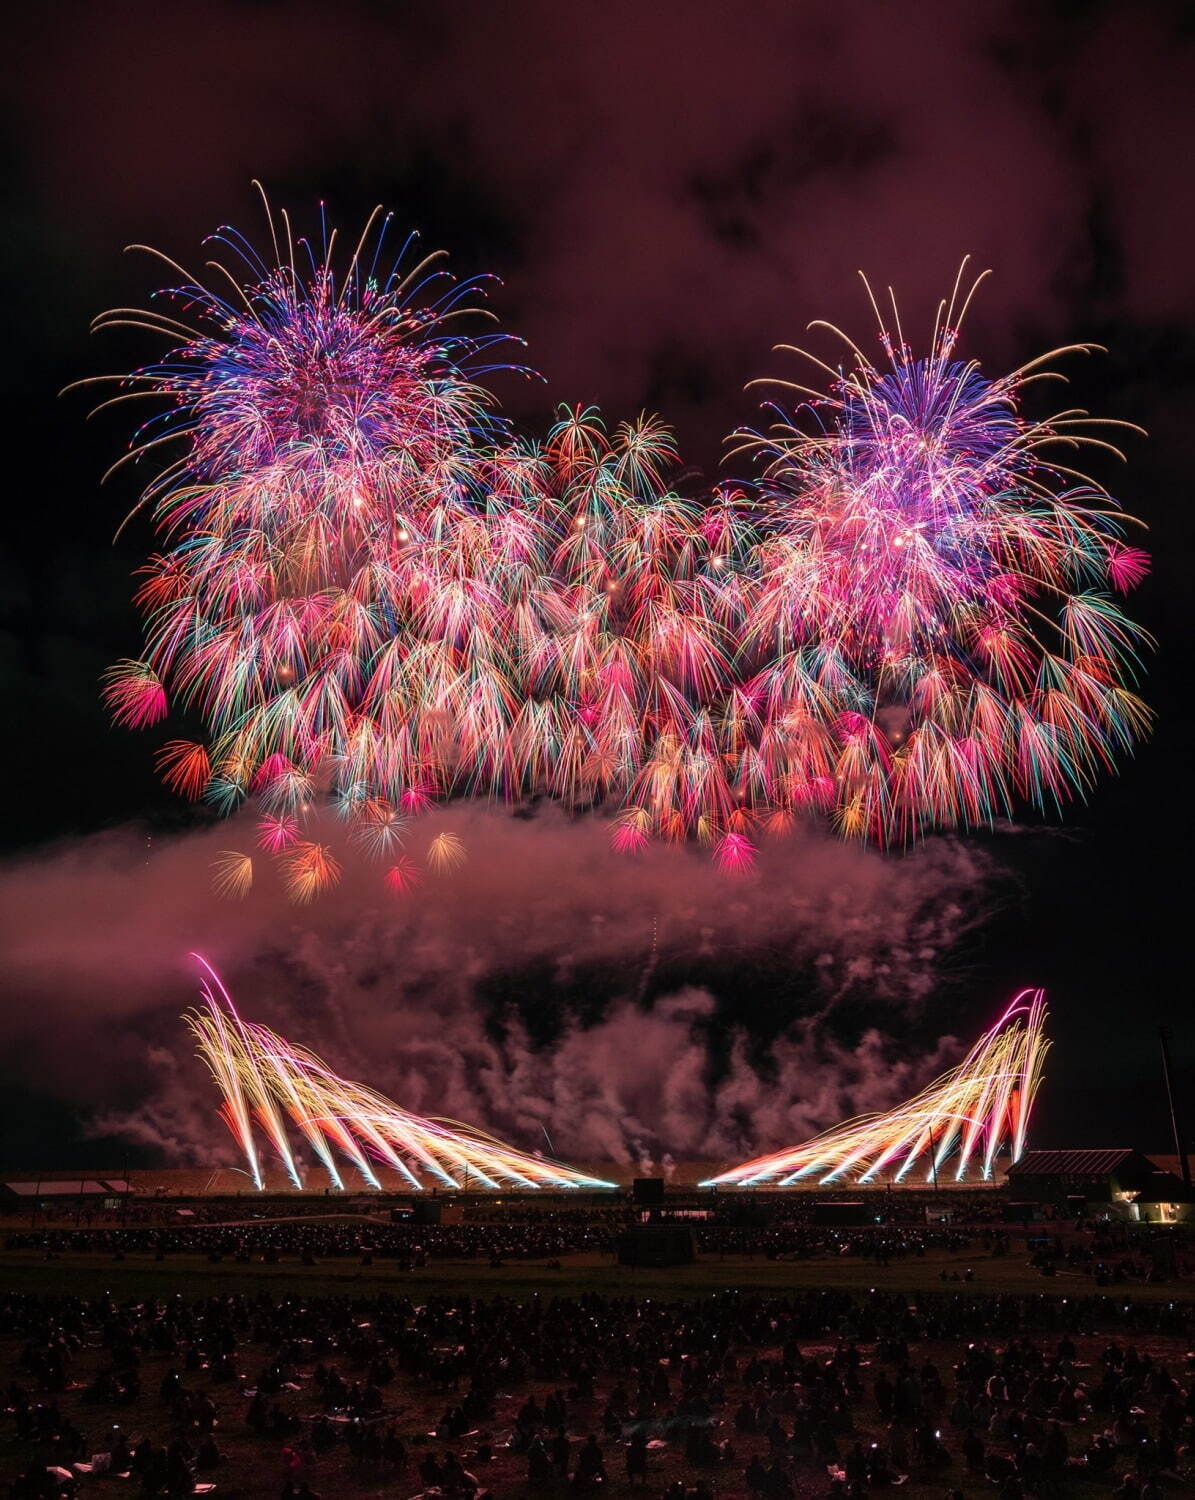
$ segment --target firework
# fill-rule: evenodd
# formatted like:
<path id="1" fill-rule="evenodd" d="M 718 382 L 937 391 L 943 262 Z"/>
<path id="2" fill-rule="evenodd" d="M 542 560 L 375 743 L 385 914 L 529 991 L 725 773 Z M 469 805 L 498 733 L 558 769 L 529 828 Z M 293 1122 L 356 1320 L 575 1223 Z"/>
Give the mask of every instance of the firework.
<path id="1" fill-rule="evenodd" d="M 177 793 L 194 802 L 202 797 L 211 778 L 211 768 L 207 750 L 203 745 L 183 740 L 173 740 L 164 745 L 156 758 L 156 767 L 166 784 Z"/>
<path id="2" fill-rule="evenodd" d="M 1027 1128 L 1048 1044 L 1043 1035 L 1046 1012 L 1042 990 L 1022 990 L 999 1021 L 975 1045 L 962 1063 L 903 1105 L 885 1114 L 868 1114 L 820 1134 L 797 1147 L 753 1160 L 711 1179 L 705 1186 L 791 1186 L 805 1181 L 827 1183 L 845 1179 L 864 1183 L 885 1175 L 900 1183 L 921 1162 L 927 1182 L 952 1169 L 956 1182 L 977 1171 L 982 1180 L 991 1180 L 996 1155 L 1005 1147 L 1014 1163 L 1023 1153 Z"/>
<path id="3" fill-rule="evenodd" d="M 464 862 L 466 855 L 464 844 L 456 835 L 444 831 L 433 839 L 427 851 L 427 863 L 429 868 L 436 873 L 447 873 L 458 867 Z"/>
<path id="4" fill-rule="evenodd" d="M 112 667 L 105 675 L 104 700 L 117 723 L 133 728 L 148 727 L 162 720 L 168 712 L 167 696 L 160 679 L 150 665 L 126 658 Z"/>
<path id="5" fill-rule="evenodd" d="M 518 1151 L 472 1128 L 454 1122 L 411 1115 L 375 1091 L 337 1076 L 313 1054 L 240 1017 L 217 973 L 201 958 L 204 974 L 201 990 L 205 1007 L 186 1017 L 204 1059 L 222 1094 L 222 1115 L 244 1155 L 250 1177 L 260 1190 L 264 1183 L 262 1157 L 255 1138 L 255 1127 L 262 1132 L 295 1188 L 303 1187 L 290 1130 L 312 1150 L 335 1189 L 344 1188 L 340 1159 L 348 1162 L 371 1188 L 381 1187 L 374 1163 L 393 1169 L 414 1189 L 422 1189 L 426 1177 L 447 1188 L 603 1188 L 615 1186 L 552 1161 Z"/>
<path id="6" fill-rule="evenodd" d="M 484 286 L 455 283 L 435 260 L 388 254 L 390 220 L 373 216 L 342 268 L 330 234 L 317 248 L 294 238 L 286 214 L 268 219 L 273 254 L 264 261 L 235 230 L 222 231 L 214 288 L 188 275 L 167 292 L 180 316 L 117 309 L 97 324 L 148 327 L 171 346 L 115 399 L 158 397 L 166 409 L 139 431 L 130 459 L 177 451 L 143 492 L 162 539 L 137 595 L 147 621 L 144 660 L 120 662 L 104 687 L 114 718 L 134 728 L 156 725 L 174 708 L 203 721 L 205 742 L 170 741 L 158 761 L 170 787 L 225 814 L 256 804 L 259 846 L 276 858 L 291 896 L 306 901 L 336 882 L 338 838 L 394 871 L 413 819 L 449 798 L 551 799 L 573 810 L 610 812 L 614 847 L 633 854 L 653 840 L 700 842 L 726 872 L 749 870 L 762 837 L 828 814 L 843 835 L 903 845 L 932 828 L 987 824 L 1026 803 L 1046 810 L 1085 790 L 1147 730 L 1149 714 L 1133 689 L 1144 638 L 1114 599 L 1145 576 L 1146 556 L 1122 538 L 1127 517 L 1064 460 L 1081 444 L 1108 446 L 1077 411 L 1032 423 L 1019 409 L 1024 388 L 1046 377 L 1040 361 L 993 380 L 956 353 L 968 294 L 945 303 L 924 357 L 881 328 L 886 361 L 874 364 L 853 344 L 824 395 L 804 390 L 767 435 L 745 434 L 743 446 L 763 458 L 759 481 L 690 500 L 677 493 L 673 436 L 651 416 L 609 430 L 595 409 L 563 410 L 543 443 L 519 440 L 493 416 L 480 384 L 504 335 L 458 332 Z M 439 835 L 426 853 L 433 871 L 460 863 L 454 835 Z"/>
<path id="7" fill-rule="evenodd" d="M 286 814 L 272 814 L 264 816 L 258 826 L 258 842 L 260 847 L 273 854 L 279 854 L 289 849 L 299 841 L 299 825 L 295 818 Z"/>
<path id="8" fill-rule="evenodd" d="M 356 842 L 376 858 L 382 858 L 393 853 L 401 844 L 407 828 L 408 821 L 386 802 L 370 798 L 358 809 L 353 810 L 354 825 L 353 836 Z"/>
<path id="9" fill-rule="evenodd" d="M 767 514 L 756 554 L 758 594 L 750 634 L 763 665 L 751 690 L 760 715 L 759 742 L 778 745 L 770 780 L 781 801 L 814 802 L 831 810 L 842 832 L 888 843 L 906 843 L 929 827 L 975 826 L 1009 814 L 1022 802 L 1047 811 L 1088 788 L 1147 729 L 1150 714 L 1133 690 L 1145 637 L 1111 597 L 1141 580 L 1146 556 L 1120 541 L 1127 519 L 1099 486 L 1072 467 L 1076 451 L 1092 446 L 1117 452 L 1100 434 L 1107 426 L 1075 408 L 1034 423 L 1020 412 L 1021 394 L 1030 383 L 1056 377 L 1043 367 L 1060 349 L 1005 377 L 990 379 L 957 354 L 960 323 L 979 281 L 962 296 L 962 268 L 950 301 L 942 304 L 927 354 L 917 355 L 905 344 L 894 300 L 890 332 L 874 303 L 886 359 L 876 365 L 843 333 L 849 360 L 825 395 L 797 385 L 786 388 L 809 398 L 764 436 L 748 436 L 746 446 L 763 456 L 762 498 Z"/>
<path id="10" fill-rule="evenodd" d="M 284 855 L 284 877 L 291 899 L 298 903 L 308 903 L 336 885 L 340 878 L 341 867 L 327 846 L 299 840 Z"/>
<path id="11" fill-rule="evenodd" d="M 213 886 L 218 893 L 232 899 L 241 899 L 247 895 L 252 886 L 254 872 L 252 859 L 237 851 L 223 851 L 213 863 Z"/>
<path id="12" fill-rule="evenodd" d="M 421 878 L 421 871 L 408 857 L 400 855 L 395 862 L 386 872 L 385 881 L 390 890 L 397 895 L 405 894 L 418 884 Z"/>
<path id="13" fill-rule="evenodd" d="M 460 710 L 474 711 L 473 736 L 496 728 L 481 716 L 499 681 L 501 651 L 484 649 L 485 631 L 495 632 L 481 576 L 494 562 L 485 513 L 491 503 L 517 507 L 527 456 L 514 450 L 475 381 L 502 335 L 457 333 L 458 320 L 484 289 L 481 281 L 458 285 L 431 256 L 414 261 L 410 241 L 390 254 L 391 224 L 374 215 L 339 277 L 334 268 L 335 233 L 317 248 L 294 237 L 285 214 L 269 221 L 274 255 L 268 266 L 233 229 L 216 236 L 223 258 L 210 287 L 170 263 L 181 279 L 164 292 L 180 314 L 121 309 L 96 321 L 100 328 L 133 324 L 168 340 L 163 357 L 127 378 L 117 400 L 157 396 L 165 409 L 140 429 L 129 459 L 175 451 L 142 497 L 167 545 L 149 561 L 137 599 L 147 615 L 146 660 L 121 662 L 109 675 L 104 695 L 117 721 L 138 728 L 159 722 L 171 706 L 197 713 L 209 731 L 204 746 L 172 741 L 159 760 L 171 788 L 228 813 L 252 798 L 265 811 L 261 846 L 280 857 L 287 887 L 301 901 L 330 883 L 331 861 L 297 848 L 301 826 L 330 800 L 349 818 L 354 842 L 380 858 L 391 854 L 403 836 L 403 817 L 454 786 L 470 750 L 450 728 Z"/>

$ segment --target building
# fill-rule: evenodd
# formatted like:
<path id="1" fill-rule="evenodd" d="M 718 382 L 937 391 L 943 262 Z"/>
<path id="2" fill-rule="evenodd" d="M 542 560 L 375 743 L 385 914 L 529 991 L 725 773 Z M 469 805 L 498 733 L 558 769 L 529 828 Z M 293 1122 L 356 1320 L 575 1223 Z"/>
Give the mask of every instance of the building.
<path id="1" fill-rule="evenodd" d="M 1195 1222 L 1195 1187 L 1174 1174 L 1163 1170 L 1156 1170 L 1142 1189 L 1136 1192 L 1130 1205 L 1130 1217 L 1140 1222 L 1161 1223 Z"/>
<path id="2" fill-rule="evenodd" d="M 1027 1203 L 1052 1204 L 1079 1212 L 1101 1212 L 1136 1221 L 1166 1223 L 1195 1218 L 1195 1190 L 1177 1175 L 1161 1169 L 1155 1160 L 1132 1148 L 1029 1150 L 1006 1171 L 1010 1191 Z"/>
<path id="3" fill-rule="evenodd" d="M 133 1192 L 131 1185 L 126 1179 L 68 1178 L 49 1176 L 27 1179 L 10 1179 L 0 1182 L 0 1211 L 9 1214 L 19 1210 L 65 1213 L 80 1205 L 111 1211 L 119 1207 Z"/>

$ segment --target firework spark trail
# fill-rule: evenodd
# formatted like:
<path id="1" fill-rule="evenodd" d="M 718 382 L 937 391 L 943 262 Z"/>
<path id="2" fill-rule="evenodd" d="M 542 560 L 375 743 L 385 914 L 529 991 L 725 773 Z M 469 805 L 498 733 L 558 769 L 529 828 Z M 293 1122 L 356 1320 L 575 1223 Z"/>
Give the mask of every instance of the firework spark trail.
<path id="1" fill-rule="evenodd" d="M 251 1179 L 260 1190 L 264 1182 L 262 1162 L 254 1137 L 254 1123 L 262 1130 L 295 1188 L 304 1185 L 287 1133 L 287 1121 L 299 1131 L 338 1190 L 345 1185 L 334 1153 L 344 1155 L 372 1189 L 381 1185 L 371 1163 L 379 1162 L 402 1175 L 415 1190 L 424 1187 L 417 1173 L 425 1172 L 447 1187 L 602 1188 L 615 1185 L 558 1163 L 521 1152 L 469 1126 L 411 1115 L 371 1089 L 338 1077 L 314 1055 L 289 1043 L 262 1025 L 242 1021 L 215 969 L 197 954 L 204 971 L 201 992 L 206 1006 L 186 1017 L 202 1056 L 222 1094 L 221 1113 L 245 1157 Z"/>
<path id="2" fill-rule="evenodd" d="M 515 439 L 477 383 L 503 336 L 458 333 L 482 286 L 456 283 L 429 257 L 408 272 L 386 252 L 389 219 L 372 218 L 340 275 L 330 235 L 318 249 L 294 238 L 286 215 L 268 218 L 275 256 L 267 265 L 235 230 L 222 230 L 214 290 L 188 275 L 168 292 L 186 319 L 119 308 L 96 325 L 150 328 L 172 345 L 160 361 L 118 381 L 117 401 L 158 396 L 167 409 L 140 429 L 129 459 L 180 449 L 143 492 L 165 546 L 144 568 L 145 658 L 112 668 L 105 696 L 119 723 L 152 727 L 173 708 L 197 712 L 209 742 L 169 741 L 158 765 L 171 788 L 227 814 L 252 801 L 262 818 L 258 837 L 295 901 L 310 900 L 338 879 L 334 824 L 343 819 L 347 843 L 383 864 L 393 892 L 410 884 L 400 855 L 412 819 L 451 797 L 552 798 L 571 808 L 612 810 L 614 846 L 632 853 L 653 839 L 700 841 L 729 873 L 751 868 L 760 835 L 828 814 L 841 834 L 901 846 L 933 828 L 987 825 L 1025 803 L 1047 811 L 1085 790 L 1148 729 L 1149 713 L 1133 690 L 1144 638 L 1112 597 L 1141 581 L 1147 559 L 1122 539 L 1127 516 L 1065 461 L 1081 443 L 1107 447 L 1079 411 L 1033 423 L 1019 411 L 1022 390 L 1047 376 L 1040 360 L 995 380 L 955 354 L 971 290 L 943 304 L 925 357 L 880 327 L 887 363 L 877 366 L 852 342 L 826 393 L 786 385 L 799 399 L 766 435 L 741 433 L 741 448 L 763 458 L 756 485 L 720 488 L 699 503 L 676 494 L 677 455 L 670 432 L 650 416 L 608 430 L 596 410 L 564 410 L 543 444 Z M 466 852 L 443 833 L 428 846 L 430 870 L 448 871 Z M 219 888 L 242 894 L 222 865 Z"/>
<path id="3" fill-rule="evenodd" d="M 715 1177 L 702 1185 L 791 1186 L 811 1178 L 823 1184 L 846 1178 L 864 1183 L 886 1174 L 901 1182 L 919 1160 L 927 1160 L 926 1181 L 934 1180 L 954 1156 L 954 1179 L 961 1182 L 976 1165 L 981 1179 L 990 1181 L 997 1152 L 1007 1145 L 1012 1162 L 1020 1158 L 1048 1044 L 1043 1035 L 1046 1012 L 1043 990 L 1022 990 L 999 1021 L 978 1041 L 964 1061 L 899 1108 L 883 1114 L 866 1115 L 828 1130 L 801 1145 L 750 1161 Z"/>

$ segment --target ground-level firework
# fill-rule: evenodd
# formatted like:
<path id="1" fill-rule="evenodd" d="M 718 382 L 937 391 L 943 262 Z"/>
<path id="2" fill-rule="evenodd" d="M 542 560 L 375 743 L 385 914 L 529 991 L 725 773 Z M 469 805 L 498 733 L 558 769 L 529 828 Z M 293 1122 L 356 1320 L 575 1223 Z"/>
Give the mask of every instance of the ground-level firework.
<path id="1" fill-rule="evenodd" d="M 1013 1162 L 1023 1154 L 1028 1122 L 1048 1044 L 1042 1033 L 1046 1014 L 1043 990 L 1022 990 L 999 1021 L 975 1045 L 962 1063 L 903 1105 L 888 1113 L 865 1115 L 827 1131 L 798 1146 L 759 1158 L 707 1180 L 706 1186 L 792 1186 L 848 1180 L 866 1183 L 884 1177 L 903 1183 L 919 1164 L 927 1180 L 938 1180 L 939 1173 L 960 1182 L 973 1175 L 990 1181 L 998 1153 L 1006 1146 Z"/>
<path id="2" fill-rule="evenodd" d="M 205 1006 L 187 1017 L 202 1056 L 223 1094 L 222 1114 L 245 1157 L 249 1174 L 257 1188 L 264 1187 L 264 1165 L 257 1133 L 261 1134 L 296 1188 L 304 1186 L 290 1132 L 303 1140 L 337 1190 L 346 1187 L 341 1168 L 346 1164 L 372 1188 L 382 1187 L 374 1166 L 381 1165 L 398 1174 L 412 1189 L 421 1190 L 428 1181 L 449 1189 L 605 1188 L 615 1185 L 550 1160 L 519 1151 L 466 1125 L 410 1114 L 371 1089 L 339 1077 L 315 1055 L 284 1040 L 264 1026 L 242 1020 L 217 973 L 201 958 L 205 973 L 202 990 Z"/>

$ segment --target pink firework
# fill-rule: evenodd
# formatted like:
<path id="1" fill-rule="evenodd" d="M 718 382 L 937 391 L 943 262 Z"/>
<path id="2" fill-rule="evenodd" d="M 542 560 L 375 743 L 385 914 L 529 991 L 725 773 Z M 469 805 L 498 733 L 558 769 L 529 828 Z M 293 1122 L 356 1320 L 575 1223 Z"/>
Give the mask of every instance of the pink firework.
<path id="1" fill-rule="evenodd" d="M 762 454 L 766 519 L 756 553 L 758 594 L 749 636 L 760 668 L 750 690 L 760 718 L 759 740 L 778 747 L 769 764 L 780 801 L 825 798 L 844 834 L 900 844 L 933 827 L 973 826 L 1010 813 L 1022 801 L 1046 811 L 1085 789 L 1148 728 L 1149 714 L 1134 690 L 1144 636 L 1111 598 L 1144 577 L 1145 555 L 1119 540 L 1126 518 L 1101 488 L 1071 466 L 1083 445 L 1110 448 L 1086 413 L 1074 409 L 1034 422 L 1020 412 L 1024 387 L 1045 375 L 1042 358 L 1004 378 L 989 379 L 957 355 L 958 327 L 975 286 L 960 300 L 961 273 L 951 300 L 943 304 L 926 355 L 918 356 L 903 342 L 894 303 L 892 335 L 879 319 L 886 360 L 876 365 L 842 334 L 850 358 L 825 396 L 791 384 L 785 388 L 811 398 L 747 446 Z"/>
<path id="2" fill-rule="evenodd" d="M 385 881 L 388 888 L 396 895 L 405 894 L 418 884 L 422 878 L 420 869 L 409 858 L 400 855 L 385 873 Z"/>

